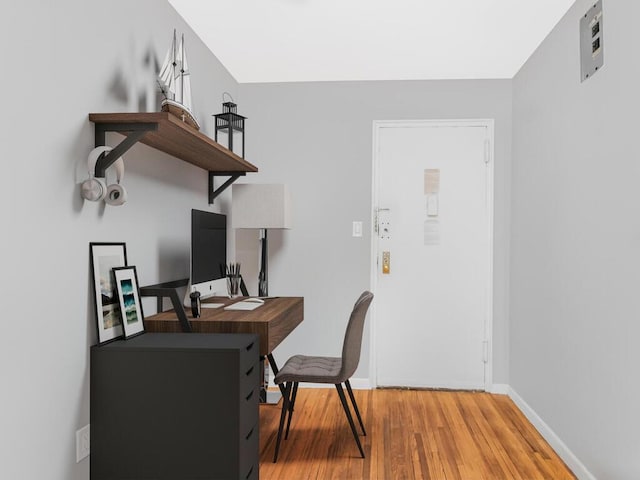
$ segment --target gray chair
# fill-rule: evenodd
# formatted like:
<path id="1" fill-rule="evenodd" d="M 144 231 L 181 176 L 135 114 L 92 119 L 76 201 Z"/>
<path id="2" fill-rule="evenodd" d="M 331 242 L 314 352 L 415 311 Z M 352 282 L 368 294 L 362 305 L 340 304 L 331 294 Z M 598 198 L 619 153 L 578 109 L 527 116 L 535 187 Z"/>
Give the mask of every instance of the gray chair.
<path id="1" fill-rule="evenodd" d="M 274 464 L 277 460 L 285 419 L 288 412 L 288 418 L 285 439 L 287 438 L 293 414 L 299 382 L 334 384 L 336 388 L 362 458 L 365 456 L 342 386 L 345 385 L 364 436 L 366 433 L 362 419 L 349 382 L 359 363 L 363 331 L 366 314 L 373 297 L 371 292 L 365 291 L 360 295 L 353 308 L 346 330 L 341 357 L 331 357 L 296 355 L 289 359 L 275 376 L 274 381 L 280 388 L 283 393 L 283 401 L 274 457 Z"/>

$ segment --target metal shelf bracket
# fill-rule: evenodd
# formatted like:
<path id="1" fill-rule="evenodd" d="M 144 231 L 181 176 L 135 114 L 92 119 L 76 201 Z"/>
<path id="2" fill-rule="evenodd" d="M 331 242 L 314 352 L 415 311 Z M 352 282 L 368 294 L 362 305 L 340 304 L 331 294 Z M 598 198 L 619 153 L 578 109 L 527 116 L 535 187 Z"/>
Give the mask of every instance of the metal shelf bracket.
<path id="1" fill-rule="evenodd" d="M 104 123 L 95 125 L 95 147 L 106 145 L 106 132 L 117 132 L 125 135 L 125 139 L 105 155 L 101 156 L 96 163 L 95 172 L 95 177 L 104 178 L 106 174 L 106 170 L 119 158 L 141 139 L 147 132 L 157 130 L 159 126 L 155 123 Z"/>
<path id="2" fill-rule="evenodd" d="M 208 188 L 209 196 L 209 205 L 213 204 L 215 199 L 219 195 L 236 181 L 240 176 L 244 176 L 246 172 L 215 172 L 209 171 L 209 184 Z M 231 177 L 215 190 L 214 186 L 214 178 L 217 176 L 227 176 Z"/>

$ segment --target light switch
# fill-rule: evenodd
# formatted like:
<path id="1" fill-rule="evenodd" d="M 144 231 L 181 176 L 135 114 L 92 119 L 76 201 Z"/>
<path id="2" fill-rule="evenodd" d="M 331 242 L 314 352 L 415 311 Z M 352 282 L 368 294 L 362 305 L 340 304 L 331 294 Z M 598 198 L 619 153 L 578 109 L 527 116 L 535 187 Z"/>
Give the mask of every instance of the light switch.
<path id="1" fill-rule="evenodd" d="M 352 226 L 352 236 L 355 237 L 362 237 L 362 222 L 360 221 L 353 221 Z"/>

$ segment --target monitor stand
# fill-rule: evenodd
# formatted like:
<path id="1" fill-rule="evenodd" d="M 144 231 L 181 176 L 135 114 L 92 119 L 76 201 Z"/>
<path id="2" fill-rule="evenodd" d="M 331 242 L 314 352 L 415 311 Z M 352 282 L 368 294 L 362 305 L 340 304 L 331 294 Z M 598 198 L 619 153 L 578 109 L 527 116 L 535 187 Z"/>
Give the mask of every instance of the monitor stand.
<path id="1" fill-rule="evenodd" d="M 180 323 L 182 331 L 186 333 L 192 332 L 192 328 L 178 294 L 178 289 L 189 285 L 189 279 L 183 279 L 174 281 L 161 283 L 140 288 L 140 296 L 151 296 L 157 298 L 157 313 L 163 312 L 163 298 L 169 297 Z"/>
<path id="2" fill-rule="evenodd" d="M 200 297 L 201 301 L 214 296 L 227 297 L 227 285 L 226 278 L 222 278 L 215 280 L 193 284 L 189 280 L 183 302 L 184 307 L 191 308 L 191 303 L 190 294 L 195 291 L 200 292 Z"/>

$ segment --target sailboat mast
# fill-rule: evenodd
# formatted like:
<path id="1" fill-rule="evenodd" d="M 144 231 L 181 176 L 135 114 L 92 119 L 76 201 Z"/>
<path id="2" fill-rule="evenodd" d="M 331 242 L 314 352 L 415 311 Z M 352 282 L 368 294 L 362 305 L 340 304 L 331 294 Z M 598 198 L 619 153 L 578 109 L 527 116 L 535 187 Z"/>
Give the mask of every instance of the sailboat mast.
<path id="1" fill-rule="evenodd" d="M 182 34 L 181 41 L 181 74 L 181 94 L 180 98 L 182 103 L 184 103 L 185 99 L 184 94 L 184 54 L 185 50 L 184 39 L 184 34 Z"/>
<path id="2" fill-rule="evenodd" d="M 177 65 L 176 60 L 176 29 L 174 29 L 173 36 L 173 41 L 172 45 L 173 53 L 172 60 L 173 62 L 172 75 L 175 80 L 175 69 Z M 173 94 L 173 98 L 171 99 L 175 100 L 175 92 Z"/>

